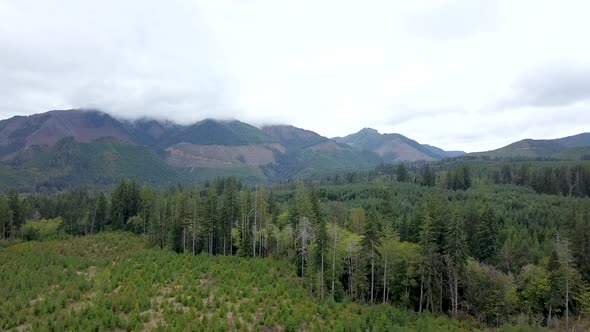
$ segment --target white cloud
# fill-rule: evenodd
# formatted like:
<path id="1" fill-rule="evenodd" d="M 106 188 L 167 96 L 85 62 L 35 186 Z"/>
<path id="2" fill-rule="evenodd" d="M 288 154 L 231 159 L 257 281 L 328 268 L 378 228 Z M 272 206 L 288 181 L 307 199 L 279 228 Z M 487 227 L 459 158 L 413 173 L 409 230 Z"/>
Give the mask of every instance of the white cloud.
<path id="1" fill-rule="evenodd" d="M 585 42 L 590 23 L 585 17 L 590 7 L 585 1 L 508 1 L 481 2 L 465 0 L 399 1 L 309 1 L 288 2 L 265 0 L 235 1 L 176 0 L 165 2 L 146 0 L 86 2 L 71 0 L 42 1 L 24 0 L 0 0 L 0 118 L 62 108 L 93 106 L 126 118 L 142 116 L 169 117 L 182 123 L 207 117 L 236 118 L 256 124 L 286 122 L 330 136 L 346 135 L 369 125 L 383 132 L 398 132 L 420 141 L 450 149 L 481 150 L 495 147 L 524 137 L 555 137 L 589 130 L 590 118 L 582 112 L 587 105 L 590 46 Z"/>

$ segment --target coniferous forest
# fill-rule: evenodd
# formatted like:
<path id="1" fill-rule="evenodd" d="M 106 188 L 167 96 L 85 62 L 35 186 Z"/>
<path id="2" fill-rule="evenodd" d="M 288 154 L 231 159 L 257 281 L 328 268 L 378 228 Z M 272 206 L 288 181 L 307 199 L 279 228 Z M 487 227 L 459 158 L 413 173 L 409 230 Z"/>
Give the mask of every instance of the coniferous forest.
<path id="1" fill-rule="evenodd" d="M 193 185 L 183 183 L 167 188 L 154 188 L 125 178 L 110 192 L 84 187 L 56 194 L 18 193 L 12 190 L 0 195 L 0 273 L 0 329 L 26 328 L 54 330 L 105 329 L 306 330 L 466 330 L 496 328 L 525 330 L 589 328 L 590 300 L 590 166 L 587 162 L 480 162 L 450 161 L 428 164 L 382 165 L 367 171 L 336 173 L 322 178 L 265 185 L 248 185 L 233 177 Z"/>

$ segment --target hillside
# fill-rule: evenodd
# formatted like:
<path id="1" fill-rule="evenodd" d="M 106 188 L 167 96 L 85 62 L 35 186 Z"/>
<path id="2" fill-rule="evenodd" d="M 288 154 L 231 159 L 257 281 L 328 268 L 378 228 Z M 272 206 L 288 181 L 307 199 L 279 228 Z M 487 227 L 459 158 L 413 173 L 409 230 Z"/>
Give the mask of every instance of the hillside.
<path id="1" fill-rule="evenodd" d="M 106 186 L 114 184 L 123 176 L 154 184 L 167 184 L 173 181 L 210 180 L 218 176 L 232 174 L 249 181 L 287 180 L 316 172 L 376 165 L 383 160 L 376 155 L 356 150 L 345 144 L 338 143 L 311 131 L 286 125 L 268 126 L 260 128 L 238 121 L 221 121 L 208 119 L 188 125 L 181 125 L 170 122 L 143 118 L 132 121 L 117 119 L 105 113 L 93 110 L 54 111 L 28 116 L 18 116 L 0 121 L 0 182 L 24 190 L 41 187 L 51 190 L 77 185 Z"/>
<path id="2" fill-rule="evenodd" d="M 117 183 L 120 177 L 127 177 L 157 185 L 165 185 L 180 181 L 203 181 L 230 174 L 251 182 L 283 181 L 296 178 L 317 178 L 336 171 L 372 167 L 381 163 L 418 162 L 431 162 L 464 155 L 463 151 L 446 151 L 435 146 L 419 143 L 401 134 L 382 134 L 369 127 L 351 135 L 331 139 L 309 130 L 288 125 L 273 125 L 260 128 L 236 120 L 224 121 L 209 119 L 186 125 L 154 119 L 121 120 L 96 110 L 63 110 L 16 117 L 0 121 L 0 185 L 28 190 L 40 187 L 51 190 L 80 185 L 95 186 L 109 186 Z M 590 146 L 590 132 L 554 140 L 523 140 L 493 151 L 473 153 L 466 156 L 504 159 L 517 158 L 550 158 L 578 160 L 588 158 L 586 147 Z"/>
<path id="3" fill-rule="evenodd" d="M 590 160 L 590 146 L 582 146 L 580 147 L 576 147 L 565 150 L 564 150 L 553 155 L 553 157 L 558 158 L 556 159 L 573 160 Z"/>
<path id="4" fill-rule="evenodd" d="M 278 180 L 282 178 L 305 178 L 314 175 L 323 174 L 327 172 L 344 169 L 350 169 L 377 165 L 383 160 L 374 153 L 355 149 L 346 144 L 340 143 L 308 130 L 287 125 L 263 126 L 263 131 L 283 145 L 286 149 L 284 153 L 275 155 L 277 163 L 267 166 L 265 170 L 270 178 Z"/>
<path id="5" fill-rule="evenodd" d="M 504 147 L 491 151 L 472 153 L 468 154 L 471 156 L 482 156 L 499 159 L 522 158 L 544 158 L 571 159 L 575 160 L 581 158 L 583 149 L 590 146 L 590 133 L 584 133 L 576 135 L 557 139 L 547 140 L 526 139 L 512 143 Z M 567 149 L 572 149 L 569 153 Z"/>
<path id="6" fill-rule="evenodd" d="M 438 160 L 463 154 L 461 151 L 447 151 L 428 145 L 423 145 L 400 134 L 380 134 L 377 130 L 370 128 L 365 128 L 358 132 L 344 137 L 335 138 L 336 142 L 344 143 L 360 150 L 365 150 L 374 152 L 380 156 L 384 162 L 388 162 L 392 163 L 399 162 L 430 161 Z"/>
<path id="7" fill-rule="evenodd" d="M 265 126 L 261 129 L 267 134 L 283 145 L 290 148 L 303 149 L 315 145 L 329 141 L 329 139 L 318 134 L 312 131 L 307 130 L 288 125 L 274 125 L 270 126 Z"/>
<path id="8" fill-rule="evenodd" d="M 159 143 L 161 146 L 169 146 L 178 143 L 188 143 L 200 145 L 243 145 L 269 143 L 274 143 L 273 139 L 258 128 L 239 121 L 219 121 L 211 119 L 206 119 L 184 128 L 177 133 Z"/>
<path id="9" fill-rule="evenodd" d="M 36 146 L 40 147 L 51 146 L 66 137 L 72 137 L 79 142 L 89 142 L 102 137 L 112 137 L 129 142 L 133 141 L 132 135 L 122 123 L 107 114 L 95 111 L 64 110 L 66 111 L 53 111 L 32 115 L 27 117 L 19 116 L 0 121 L 0 159 L 6 161 L 16 158 L 29 148 Z"/>
<path id="10" fill-rule="evenodd" d="M 566 137 L 558 139 L 556 139 L 556 141 L 567 148 L 581 147 L 586 146 L 590 146 L 590 133 L 582 133 L 580 134 Z"/>
<path id="11" fill-rule="evenodd" d="M 314 330 L 390 330 L 394 329 L 452 331 L 469 328 L 467 324 L 444 318 L 435 318 L 427 314 L 421 315 L 388 305 L 370 306 L 351 303 L 322 303 L 311 296 L 302 279 L 296 276 L 291 264 L 269 258 L 263 259 L 200 255 L 179 254 L 166 250 L 147 248 L 142 238 L 128 234 L 111 233 L 43 242 L 31 242 L 0 249 L 0 277 L 4 285 L 0 289 L 0 329 L 24 331 L 52 329 L 57 330 L 178 330 L 215 331 L 238 330 L 283 331 Z"/>
<path id="12" fill-rule="evenodd" d="M 172 167 L 166 163 L 154 152 L 147 147 L 128 143 L 117 139 L 108 137 L 85 143 L 78 142 L 69 137 L 61 140 L 51 147 L 37 154 L 30 160 L 17 167 L 12 167 L 13 171 L 17 173 L 17 177 L 23 185 L 49 189 L 54 188 L 59 189 L 92 184 L 107 186 L 118 182 L 121 177 L 133 178 L 141 182 L 153 184 L 173 184 L 180 181 L 187 181 L 190 177 L 179 169 Z"/>

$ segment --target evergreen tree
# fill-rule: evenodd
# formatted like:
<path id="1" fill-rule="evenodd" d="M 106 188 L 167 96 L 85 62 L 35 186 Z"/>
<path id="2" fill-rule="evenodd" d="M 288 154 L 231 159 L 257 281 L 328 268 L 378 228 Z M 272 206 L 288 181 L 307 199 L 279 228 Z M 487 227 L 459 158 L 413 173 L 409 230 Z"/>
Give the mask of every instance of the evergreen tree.
<path id="1" fill-rule="evenodd" d="M 97 197 L 94 209 L 93 219 L 90 233 L 92 234 L 95 232 L 101 232 L 107 223 L 108 217 L 108 203 L 104 193 L 100 192 Z"/>
<path id="2" fill-rule="evenodd" d="M 252 227 L 253 223 L 254 207 L 254 199 L 251 191 L 248 189 L 242 192 L 241 203 L 241 221 L 239 227 L 239 243 L 238 254 L 244 257 L 248 257 L 252 255 L 252 250 L 253 234 Z"/>
<path id="3" fill-rule="evenodd" d="M 405 163 L 400 163 L 397 168 L 396 171 L 397 182 L 407 182 L 410 180 L 409 175 L 407 168 L 404 164 Z"/>
<path id="4" fill-rule="evenodd" d="M 396 251 L 399 241 L 399 236 L 393 226 L 392 222 L 385 222 L 379 247 L 377 249 L 382 259 L 383 278 L 382 276 L 383 291 L 382 302 L 386 303 L 389 297 L 391 280 L 395 272 L 390 270 L 392 269 L 395 259 Z"/>
<path id="5" fill-rule="evenodd" d="M 573 207 L 566 221 L 570 230 L 570 234 L 572 251 L 575 264 L 579 267 L 580 272 L 586 280 L 590 280 L 590 219 L 587 214 L 585 219 L 582 216 L 582 212 L 578 212 Z"/>
<path id="6" fill-rule="evenodd" d="M 428 211 L 425 211 L 420 232 L 420 242 L 422 257 L 423 259 L 420 270 L 420 289 L 419 310 L 421 313 L 423 309 L 427 310 L 434 311 L 434 292 L 437 288 L 437 268 L 439 257 L 438 253 L 439 249 L 437 243 L 437 239 L 434 222 Z"/>
<path id="7" fill-rule="evenodd" d="M 224 254 L 227 252 L 231 255 L 233 254 L 233 239 L 232 230 L 237 224 L 240 214 L 240 208 L 238 192 L 238 182 L 236 178 L 230 176 L 227 180 L 223 194 L 223 201 L 221 207 L 222 230 Z"/>
<path id="8" fill-rule="evenodd" d="M 0 240 L 9 237 L 10 235 L 12 220 L 12 212 L 9 208 L 8 202 L 4 194 L 0 193 Z"/>
<path id="9" fill-rule="evenodd" d="M 362 242 L 363 251 L 367 259 L 368 267 L 368 271 L 367 275 L 370 276 L 370 292 L 369 297 L 370 303 L 374 303 L 375 291 L 375 268 L 377 248 L 380 245 L 382 228 L 381 223 L 381 217 L 375 208 L 371 208 L 368 214 L 364 232 L 364 236 Z"/>
<path id="10" fill-rule="evenodd" d="M 171 229 L 170 230 L 171 233 L 169 237 L 170 241 L 170 248 L 174 251 L 178 253 L 182 253 L 184 249 L 183 246 L 183 225 L 180 218 L 174 218 Z"/>
<path id="11" fill-rule="evenodd" d="M 426 186 L 430 186 L 431 187 L 435 185 L 436 180 L 436 176 L 435 172 L 431 169 L 430 164 L 427 163 L 424 168 L 423 174 L 422 177 L 422 184 Z"/>
<path id="12" fill-rule="evenodd" d="M 149 225 L 151 223 L 151 219 L 154 218 L 153 212 L 156 199 L 156 194 L 152 191 L 150 187 L 146 186 L 143 186 L 140 191 L 139 196 L 140 205 L 139 210 L 137 213 L 141 218 L 142 222 L 142 234 L 147 234 Z"/>
<path id="13" fill-rule="evenodd" d="M 109 225 L 112 229 L 119 230 L 124 229 L 128 216 L 128 209 L 129 185 L 126 179 L 122 179 L 118 187 L 116 188 L 111 197 L 111 201 L 110 218 Z"/>
<path id="14" fill-rule="evenodd" d="M 556 250 L 553 250 L 549 258 L 547 269 L 549 273 L 549 299 L 547 305 L 548 309 L 547 326 L 551 328 L 551 320 L 552 320 L 557 308 L 559 308 L 564 303 L 560 277 L 561 267 L 558 256 Z"/>
<path id="15" fill-rule="evenodd" d="M 565 297 L 564 301 L 565 313 L 565 330 L 569 332 L 569 321 L 570 296 L 575 269 L 573 263 L 573 259 L 571 251 L 569 245 L 568 239 L 562 237 L 558 234 L 556 239 L 555 248 L 557 255 L 559 263 L 560 271 L 563 278 L 563 286 Z"/>
<path id="16" fill-rule="evenodd" d="M 464 222 L 460 215 L 455 211 L 447 227 L 445 235 L 445 242 L 444 255 L 445 253 L 448 276 L 449 292 L 451 296 L 451 308 L 453 316 L 457 316 L 458 312 L 459 296 L 459 290 L 460 278 L 464 270 L 469 253 L 468 248 L 466 235 L 464 231 Z"/>
<path id="17" fill-rule="evenodd" d="M 12 213 L 12 217 L 10 220 L 10 236 L 15 238 L 17 230 L 21 228 L 24 223 L 25 219 L 25 213 L 24 208 L 17 192 L 12 188 L 8 193 L 7 197 L 8 199 L 8 208 Z"/>
<path id="18" fill-rule="evenodd" d="M 487 262 L 491 261 L 495 256 L 498 250 L 499 227 L 497 218 L 494 213 L 492 208 L 488 205 L 486 205 L 483 210 L 481 216 L 476 233 L 477 231 L 477 239 L 476 250 L 474 253 L 477 258 L 482 261 Z"/>
<path id="19" fill-rule="evenodd" d="M 311 208 L 315 225 L 314 226 L 314 230 L 316 249 L 314 258 L 316 267 L 320 270 L 320 298 L 324 300 L 325 282 L 325 268 L 326 256 L 328 249 L 329 243 L 326 225 L 326 218 L 320 202 L 319 193 L 315 188 L 310 193 Z"/>
<path id="20" fill-rule="evenodd" d="M 207 191 L 207 196 L 206 201 L 204 221 L 204 234 L 206 237 L 205 241 L 208 254 L 212 254 L 217 253 L 215 248 L 217 231 L 218 231 L 218 219 L 219 221 L 218 200 L 217 193 L 214 187 L 210 187 Z"/>

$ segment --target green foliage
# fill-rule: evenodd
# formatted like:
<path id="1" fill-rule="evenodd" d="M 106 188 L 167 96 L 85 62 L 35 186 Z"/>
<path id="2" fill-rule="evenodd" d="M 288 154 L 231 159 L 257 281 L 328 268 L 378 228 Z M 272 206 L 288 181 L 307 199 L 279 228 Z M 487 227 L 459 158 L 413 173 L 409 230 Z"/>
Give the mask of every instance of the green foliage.
<path id="1" fill-rule="evenodd" d="M 589 311 L 588 244 L 589 199 L 563 195 L 540 195 L 532 189 L 514 183 L 536 172 L 533 167 L 514 167 L 507 163 L 499 166 L 499 184 L 484 178 L 477 168 L 469 168 L 476 180 L 465 190 L 445 190 L 445 170 L 437 169 L 440 181 L 435 186 L 421 185 L 424 167 L 407 166 L 414 183 L 391 180 L 396 168 L 382 166 L 382 176 L 369 181 L 336 183 L 319 181 L 310 185 L 300 181 L 253 188 L 234 178 L 219 178 L 200 187 L 179 185 L 163 190 L 138 185 L 135 181 L 123 180 L 112 193 L 104 193 L 78 189 L 53 195 L 8 193 L 0 196 L 0 216 L 4 216 L 5 235 L 12 238 L 3 245 L 34 238 L 29 226 L 14 223 L 14 208 L 20 217 L 29 220 L 61 218 L 60 231 L 78 235 L 99 233 L 108 230 L 130 231 L 139 234 L 157 249 L 137 250 L 136 256 L 121 255 L 123 271 L 110 268 L 96 274 L 97 285 L 106 295 L 97 297 L 96 307 L 110 309 L 110 313 L 91 312 L 109 323 L 107 328 L 137 329 L 151 321 L 152 296 L 162 296 L 161 315 L 162 329 L 183 328 L 186 321 L 198 321 L 200 326 L 223 330 L 278 326 L 282 329 L 335 329 L 341 326 L 339 319 L 329 320 L 330 315 L 352 314 L 352 325 L 363 330 L 365 325 L 354 325 L 367 311 L 366 302 L 390 304 L 398 308 L 459 317 L 465 322 L 477 321 L 493 326 L 508 324 L 565 326 L 568 316 L 584 315 Z M 210 280 L 211 274 L 190 267 L 201 261 L 210 262 L 203 271 L 225 268 L 232 272 L 232 278 L 248 271 L 274 273 L 273 278 L 286 278 L 289 286 L 301 294 L 279 295 L 274 291 L 263 292 L 257 276 L 246 274 L 244 287 L 219 282 L 220 293 L 211 285 L 181 291 L 174 288 L 185 273 L 193 275 L 190 280 Z M 175 296 L 171 301 L 165 293 L 124 295 L 114 291 L 123 274 L 126 278 L 139 269 L 146 281 L 132 281 L 147 291 L 165 275 L 171 275 L 164 283 Z M 388 313 L 370 308 L 369 326 L 387 326 Z M 74 291 L 55 305 L 51 312 L 84 298 L 83 291 Z M 263 308 L 280 314 L 263 317 L 256 304 L 277 297 L 278 301 Z M 286 297 L 314 304 L 312 314 L 307 303 L 300 308 Z M 153 273 L 142 269 L 152 260 L 160 265 Z M 287 274 L 275 274 L 278 265 L 285 266 Z M 554 239 L 558 236 L 571 240 L 566 245 Z M 226 303 L 239 303 L 239 313 Z M 226 294 L 227 299 L 220 300 L 216 294 Z M 238 266 L 228 268 L 227 261 Z"/>
<path id="2" fill-rule="evenodd" d="M 22 184 L 21 189 L 26 190 L 31 190 L 35 188 L 48 191 L 85 185 L 102 186 L 110 186 L 117 183 L 118 179 L 125 177 L 156 185 L 170 184 L 179 180 L 187 180 L 193 177 L 170 166 L 150 148 L 125 142 L 112 138 L 103 138 L 87 143 L 76 142 L 73 138 L 64 138 L 51 147 L 34 155 L 33 159 L 28 161 L 16 168 L 11 168 L 0 164 L 0 182 L 6 179 L 5 174 L 10 180 L 10 185 Z"/>
<path id="3" fill-rule="evenodd" d="M 477 244 L 476 249 L 474 252 L 475 257 L 483 261 L 488 262 L 494 258 L 498 249 L 498 237 L 499 227 L 497 219 L 491 207 L 486 205 L 482 212 L 476 232 Z"/>
<path id="4" fill-rule="evenodd" d="M 300 278 L 296 277 L 291 264 L 277 260 L 200 255 L 179 255 L 166 250 L 146 249 L 142 239 L 130 234 L 103 233 L 95 236 L 78 237 L 60 241 L 24 243 L 0 250 L 0 279 L 4 283 L 0 290 L 0 329 L 114 330 L 254 330 L 258 329 L 297 330 L 425 330 L 450 331 L 469 328 L 466 322 L 421 315 L 391 306 L 369 306 L 350 303 L 320 303 L 311 296 Z"/>
<path id="5" fill-rule="evenodd" d="M 510 316 L 517 308 L 518 302 L 517 289 L 512 276 L 505 274 L 491 266 L 477 262 L 473 260 L 468 260 L 466 277 L 467 275 L 466 297 L 469 302 L 473 304 L 472 310 L 475 316 L 480 320 L 498 326 L 507 321 Z"/>
<path id="6" fill-rule="evenodd" d="M 465 165 L 459 165 L 449 170 L 446 179 L 446 184 L 447 188 L 454 190 L 465 190 L 469 188 L 472 183 L 471 176 L 469 168 Z"/>
<path id="7" fill-rule="evenodd" d="M 224 145 L 238 145 L 253 144 L 270 143 L 274 141 L 271 137 L 266 134 L 261 130 L 248 124 L 237 121 L 218 121 L 210 119 L 206 119 L 195 124 L 173 136 L 166 141 L 164 145 L 170 145 L 181 142 L 209 145 L 213 144 Z"/>
<path id="8" fill-rule="evenodd" d="M 408 182 L 409 180 L 409 175 L 406 166 L 402 163 L 400 163 L 397 168 L 396 171 L 396 177 L 397 181 L 402 182 Z"/>
<path id="9" fill-rule="evenodd" d="M 49 239 L 56 236 L 58 234 L 60 227 L 62 223 L 62 219 L 58 217 L 54 219 L 43 219 L 36 221 L 27 221 L 24 225 L 22 230 L 23 234 L 23 237 L 29 240 L 34 240 Z"/>

